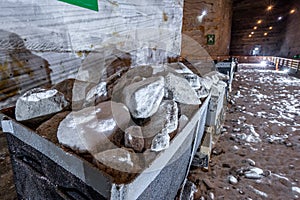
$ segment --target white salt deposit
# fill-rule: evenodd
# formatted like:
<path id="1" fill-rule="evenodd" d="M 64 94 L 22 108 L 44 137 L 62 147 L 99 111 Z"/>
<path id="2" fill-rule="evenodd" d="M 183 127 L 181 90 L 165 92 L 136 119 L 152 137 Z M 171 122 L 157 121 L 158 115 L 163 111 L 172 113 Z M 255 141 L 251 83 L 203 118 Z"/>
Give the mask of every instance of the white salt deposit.
<path id="1" fill-rule="evenodd" d="M 268 197 L 267 193 L 261 191 L 257 189 L 250 185 L 248 186 L 257 194 L 263 197 L 267 198 Z"/>
<path id="2" fill-rule="evenodd" d="M 42 89 L 38 89 L 40 90 L 35 93 L 26 93 L 21 97 L 20 98 L 25 101 L 30 101 L 35 102 L 52 97 L 56 95 L 58 91 L 56 89 L 48 90 Z M 30 90 L 29 92 L 31 92 Z"/>
<path id="3" fill-rule="evenodd" d="M 292 191 L 296 192 L 300 194 L 300 188 L 298 187 L 292 187 Z"/>

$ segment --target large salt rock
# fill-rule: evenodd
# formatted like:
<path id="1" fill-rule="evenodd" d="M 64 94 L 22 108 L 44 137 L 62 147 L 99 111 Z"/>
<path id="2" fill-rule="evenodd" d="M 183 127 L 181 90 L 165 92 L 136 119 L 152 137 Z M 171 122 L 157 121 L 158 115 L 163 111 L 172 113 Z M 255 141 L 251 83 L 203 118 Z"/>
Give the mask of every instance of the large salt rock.
<path id="1" fill-rule="evenodd" d="M 52 89 L 55 89 L 64 94 L 65 98 L 71 103 L 70 107 L 74 110 L 78 110 L 82 108 L 85 100 L 85 97 L 87 93 L 95 84 L 93 83 L 82 81 L 74 79 L 67 79 L 53 86 Z"/>
<path id="2" fill-rule="evenodd" d="M 83 108 L 84 107 L 83 105 L 85 101 L 86 97 L 86 95 L 91 88 L 96 85 L 94 83 L 86 82 L 78 80 L 77 79 L 74 83 L 72 90 L 72 110 L 79 110 Z"/>
<path id="3" fill-rule="evenodd" d="M 168 98 L 170 98 L 180 103 L 186 104 L 190 104 L 194 105 L 201 104 L 201 102 L 198 98 L 196 93 L 190 85 L 188 81 L 186 79 L 173 75 L 175 74 L 169 73 L 165 78 L 165 86 L 166 92 L 165 96 Z"/>
<path id="4" fill-rule="evenodd" d="M 191 87 L 196 90 L 197 88 L 198 90 L 201 86 L 200 81 L 199 77 L 200 78 L 198 75 L 194 74 L 187 73 L 188 74 L 184 73 L 186 74 L 183 74 L 184 78 L 188 81 Z"/>
<path id="5" fill-rule="evenodd" d="M 93 155 L 95 159 L 108 167 L 124 172 L 135 173 L 141 172 L 141 168 L 139 164 L 139 160 L 136 154 L 121 148 L 115 148 L 117 149 L 112 149 L 101 152 L 98 153 Z"/>
<path id="6" fill-rule="evenodd" d="M 19 98 L 18 99 L 16 105 L 15 116 L 16 114 L 16 120 L 20 121 L 33 120 L 31 119 L 44 118 L 50 117 L 54 114 L 61 111 L 69 105 L 68 101 L 65 98 L 63 94 L 59 92 L 55 89 L 48 90 L 40 88 L 35 88 L 28 91 Z"/>
<path id="7" fill-rule="evenodd" d="M 199 79 L 201 86 L 202 86 L 209 91 L 211 88 L 213 84 L 213 80 L 207 77 L 203 78 L 200 77 Z"/>
<path id="8" fill-rule="evenodd" d="M 167 65 L 175 70 L 177 73 L 184 74 L 188 73 L 189 74 L 193 74 L 193 72 L 186 66 L 184 64 L 180 62 L 177 62 L 173 63 L 166 63 L 166 65 Z"/>
<path id="9" fill-rule="evenodd" d="M 115 143 L 118 147 L 123 139 L 123 132 L 120 130 L 124 130 L 128 125 L 129 121 L 131 120 L 129 111 L 124 104 L 109 101 L 98 104 L 97 106 L 85 108 L 79 111 L 74 111 L 67 116 L 60 124 L 58 128 L 57 137 L 60 143 L 74 150 L 79 151 L 83 151 L 87 150 L 92 153 L 96 153 L 103 150 L 107 148 L 113 148 Z"/>
<path id="10" fill-rule="evenodd" d="M 206 74 L 205 73 L 205 77 L 216 77 L 212 79 L 219 80 L 229 80 L 229 76 L 224 74 L 217 71 L 212 71 L 210 72 Z"/>
<path id="11" fill-rule="evenodd" d="M 204 78 L 209 79 L 214 83 L 212 84 L 217 84 L 219 80 L 219 76 L 218 75 L 213 73 L 214 74 L 210 73 L 208 75 L 207 73 L 204 77 Z"/>
<path id="12" fill-rule="evenodd" d="M 95 105 L 99 102 L 97 101 L 104 101 L 108 99 L 107 86 L 106 82 L 100 82 L 95 86 L 90 89 L 87 93 L 85 100 L 84 106 L 90 106 Z"/>
<path id="13" fill-rule="evenodd" d="M 141 81 L 133 83 L 124 88 L 123 92 L 124 98 L 125 103 L 129 109 L 133 117 L 138 118 L 147 118 L 153 115 L 158 109 L 160 102 L 161 102 L 164 95 L 163 88 L 164 90 L 164 78 L 160 76 L 158 77 L 151 77 Z"/>
<path id="14" fill-rule="evenodd" d="M 138 82 L 146 78 L 152 77 L 153 69 L 151 66 L 139 66 L 132 68 L 123 75 L 122 76 L 119 80 L 118 78 L 117 84 L 113 86 L 112 101 L 119 102 L 124 102 L 124 100 L 123 91 L 125 87 L 133 83 Z"/>
<path id="15" fill-rule="evenodd" d="M 164 150 L 168 148 L 169 146 L 170 138 L 169 134 L 165 131 L 162 131 L 162 133 L 157 134 L 153 139 L 151 146 L 151 151 L 155 151 L 156 152 Z"/>
<path id="16" fill-rule="evenodd" d="M 209 95 L 209 91 L 204 87 L 199 88 L 201 89 L 196 90 L 196 91 L 198 98 L 201 98 L 199 99 L 207 97 Z"/>
<path id="17" fill-rule="evenodd" d="M 189 119 L 187 116 L 183 115 L 181 115 L 178 122 L 178 132 L 182 131 L 182 130 L 186 125 L 188 123 Z"/>
<path id="18" fill-rule="evenodd" d="M 192 105 L 184 104 L 180 104 L 180 113 L 181 115 L 185 115 L 190 119 L 192 118 L 194 114 L 198 111 L 199 107 L 199 105 Z"/>
<path id="19" fill-rule="evenodd" d="M 144 136 L 145 146 L 148 150 L 152 145 L 154 137 L 163 131 L 164 131 L 168 134 L 169 134 L 176 130 L 178 126 L 178 106 L 176 102 L 171 100 L 164 100 L 159 107 L 158 111 L 150 118 L 150 122 L 141 128 Z"/>
<path id="20" fill-rule="evenodd" d="M 137 77 L 148 78 L 152 76 L 153 72 L 153 68 L 150 66 L 139 66 L 132 68 L 123 75 L 120 79 L 117 84 L 114 88 L 114 92 L 116 91 L 123 90 L 123 88 L 129 85 L 134 82 L 133 79 L 135 79 Z"/>
<path id="21" fill-rule="evenodd" d="M 221 93 L 224 92 L 224 91 L 227 86 L 227 84 L 225 82 L 221 81 L 219 81 L 218 84 L 215 85 L 215 84 L 212 86 L 211 91 L 212 96 L 218 96 L 216 97 L 220 96 Z"/>
<path id="22" fill-rule="evenodd" d="M 139 126 L 130 126 L 132 127 L 128 127 L 125 131 L 125 135 L 124 137 L 125 143 L 125 147 L 133 148 L 135 150 L 139 152 L 141 152 L 143 150 L 144 146 L 144 140 L 141 127 Z"/>

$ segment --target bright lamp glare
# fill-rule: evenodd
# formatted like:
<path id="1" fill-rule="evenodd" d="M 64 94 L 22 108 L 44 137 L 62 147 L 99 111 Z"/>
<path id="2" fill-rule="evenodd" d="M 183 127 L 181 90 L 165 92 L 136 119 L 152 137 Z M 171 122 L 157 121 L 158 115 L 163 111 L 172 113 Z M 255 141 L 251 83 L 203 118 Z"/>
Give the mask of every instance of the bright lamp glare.
<path id="1" fill-rule="evenodd" d="M 264 66 L 268 65 L 267 64 L 267 62 L 265 61 L 261 61 L 260 64 Z"/>
<path id="2" fill-rule="evenodd" d="M 208 11 L 204 10 L 201 15 L 204 16 L 208 13 L 206 12 Z"/>
<path id="3" fill-rule="evenodd" d="M 289 69 L 287 68 L 282 71 L 285 73 L 289 73 Z"/>

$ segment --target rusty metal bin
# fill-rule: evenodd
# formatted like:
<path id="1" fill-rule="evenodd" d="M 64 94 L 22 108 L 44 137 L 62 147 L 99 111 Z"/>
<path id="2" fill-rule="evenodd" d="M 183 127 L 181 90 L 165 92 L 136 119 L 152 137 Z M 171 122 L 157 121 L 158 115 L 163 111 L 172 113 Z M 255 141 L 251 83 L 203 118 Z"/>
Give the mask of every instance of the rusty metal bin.
<path id="1" fill-rule="evenodd" d="M 61 148 L 3 113 L 0 113 L 0 116 L 3 132 L 7 133 L 8 142 L 14 174 L 15 184 L 19 199 L 74 199 L 78 200 L 83 199 L 126 199 L 130 200 L 137 199 L 174 199 L 187 174 L 194 154 L 201 141 L 204 130 L 208 105 L 211 96 L 209 96 L 183 129 L 175 137 L 170 143 L 169 148 L 159 153 L 151 165 L 140 174 L 131 182 L 127 184 L 117 184 L 113 182 L 111 177 L 95 167 L 90 163 L 78 156 L 67 152 Z"/>

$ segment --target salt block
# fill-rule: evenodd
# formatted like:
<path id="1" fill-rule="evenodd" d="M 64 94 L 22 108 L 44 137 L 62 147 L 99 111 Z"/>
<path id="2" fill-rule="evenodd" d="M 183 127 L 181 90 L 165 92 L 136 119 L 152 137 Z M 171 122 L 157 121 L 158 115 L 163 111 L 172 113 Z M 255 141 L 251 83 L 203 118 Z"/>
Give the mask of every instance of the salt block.
<path id="1" fill-rule="evenodd" d="M 213 80 L 207 77 L 204 78 L 200 77 L 199 79 L 200 83 L 203 87 L 209 91 L 211 88 L 213 84 Z"/>
<path id="2" fill-rule="evenodd" d="M 186 115 L 181 115 L 178 122 L 179 126 L 178 124 L 178 132 L 179 132 L 184 128 L 187 123 L 188 123 L 189 119 Z"/>
<path id="3" fill-rule="evenodd" d="M 163 129 L 168 135 L 174 131 L 178 128 L 178 106 L 176 102 L 172 100 L 163 100 L 159 107 L 158 111 L 150 118 L 150 122 L 144 126 L 142 128 L 145 144 L 145 148 L 149 149 L 152 145 L 153 139 L 157 134 L 162 133 Z"/>
<path id="4" fill-rule="evenodd" d="M 150 66 L 138 66 L 133 68 L 132 68 L 123 75 L 118 82 L 114 87 L 114 93 L 118 93 L 118 92 L 123 90 L 124 88 L 125 87 L 129 85 L 134 82 L 136 81 L 134 80 L 136 77 L 147 78 L 151 77 L 153 73 L 153 68 Z"/>
<path id="5" fill-rule="evenodd" d="M 65 98 L 69 101 L 71 105 L 69 106 L 74 110 L 78 110 L 82 108 L 84 103 L 85 97 L 87 93 L 91 88 L 95 86 L 95 84 L 93 83 L 82 81 L 74 79 L 67 79 L 63 81 L 58 83 L 51 88 L 54 89 L 55 89 L 64 94 Z"/>
<path id="6" fill-rule="evenodd" d="M 125 134 L 124 138 L 125 142 L 125 147 L 133 148 L 136 151 L 141 152 L 143 150 L 144 146 L 144 141 L 141 127 L 139 126 L 130 126 L 125 130 Z"/>
<path id="7" fill-rule="evenodd" d="M 155 151 L 156 152 L 161 151 L 168 148 L 169 146 L 170 141 L 170 137 L 168 133 L 165 131 L 161 131 L 164 133 L 160 133 L 155 136 L 152 141 L 151 147 L 151 151 Z"/>
<path id="8" fill-rule="evenodd" d="M 196 90 L 197 95 L 199 99 L 207 97 L 209 95 L 209 91 L 204 87 L 199 88 L 201 89 Z"/>
<path id="9" fill-rule="evenodd" d="M 183 74 L 184 78 L 188 81 L 191 87 L 196 90 L 196 89 L 200 89 L 201 88 L 200 79 L 199 79 L 200 77 L 198 75 L 194 74 L 186 73 L 188 74 Z"/>
<path id="10" fill-rule="evenodd" d="M 158 110 L 160 102 L 161 102 L 164 95 L 163 88 L 164 90 L 164 78 L 160 76 L 158 77 L 153 77 L 147 78 L 141 81 L 133 83 L 125 87 L 123 91 L 124 98 L 125 104 L 129 109 L 132 116 L 136 118 L 146 118 L 150 117 Z"/>
<path id="11" fill-rule="evenodd" d="M 17 122 L 18 121 L 23 121 L 41 118 L 49 117 L 56 113 L 61 111 L 69 105 L 69 103 L 65 98 L 63 94 L 59 92 L 55 89 L 48 90 L 40 88 L 35 88 L 28 91 L 20 97 L 17 100 L 15 113 Z"/>
<path id="12" fill-rule="evenodd" d="M 117 149 L 112 149 L 101 152 L 98 153 L 93 155 L 95 159 L 108 167 L 124 172 L 133 173 L 137 173 L 141 171 L 141 166 L 140 168 L 138 156 L 134 153 L 132 153 L 122 148 L 115 148 Z"/>
<path id="13" fill-rule="evenodd" d="M 165 97 L 169 99 L 172 99 L 177 102 L 185 104 L 199 105 L 201 102 L 197 96 L 196 92 L 195 92 L 186 79 L 179 77 L 171 73 L 169 73 L 165 78 Z"/>
<path id="14" fill-rule="evenodd" d="M 108 149 L 115 148 L 115 144 L 119 143 L 123 139 L 120 133 L 123 130 L 127 127 L 129 122 L 131 119 L 130 114 L 128 110 L 124 104 L 109 101 L 101 103 L 94 107 L 88 107 L 83 109 L 79 111 L 74 111 L 69 114 L 60 124 L 58 128 L 57 137 L 60 143 L 74 150 L 79 151 L 88 151 L 93 154 Z"/>
<path id="15" fill-rule="evenodd" d="M 102 98 L 103 100 L 107 100 L 107 83 L 105 82 L 100 82 L 95 86 L 90 89 L 87 93 L 86 98 L 85 96 L 85 101 L 84 105 L 86 106 L 90 105 L 95 105 L 98 98 Z"/>

